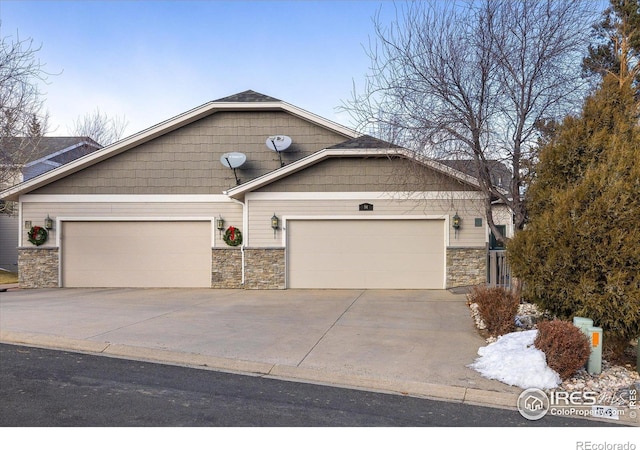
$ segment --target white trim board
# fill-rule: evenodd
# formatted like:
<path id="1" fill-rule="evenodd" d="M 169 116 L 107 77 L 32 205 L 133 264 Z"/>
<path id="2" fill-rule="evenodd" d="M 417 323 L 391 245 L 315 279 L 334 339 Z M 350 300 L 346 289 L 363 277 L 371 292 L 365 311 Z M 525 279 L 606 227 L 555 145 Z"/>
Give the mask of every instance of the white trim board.
<path id="1" fill-rule="evenodd" d="M 129 203 L 135 203 L 139 202 L 146 203 L 230 203 L 233 201 L 228 196 L 221 194 L 81 194 L 77 195 L 71 194 L 55 194 L 51 195 L 41 194 L 28 194 L 20 197 L 21 203 Z"/>
<path id="2" fill-rule="evenodd" d="M 373 199 L 390 200 L 447 200 L 484 199 L 485 195 L 478 191 L 434 191 L 412 192 L 383 192 L 378 192 L 255 192 L 247 193 L 245 201 L 287 200 L 369 200 Z"/>

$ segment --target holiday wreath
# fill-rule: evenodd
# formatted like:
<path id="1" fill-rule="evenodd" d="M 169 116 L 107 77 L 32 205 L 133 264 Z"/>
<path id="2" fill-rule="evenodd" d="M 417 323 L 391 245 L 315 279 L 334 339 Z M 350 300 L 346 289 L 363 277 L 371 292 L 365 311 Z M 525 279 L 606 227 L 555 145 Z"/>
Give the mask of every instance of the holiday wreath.
<path id="1" fill-rule="evenodd" d="M 232 226 L 230 226 L 224 233 L 223 239 L 227 245 L 232 246 L 237 246 L 242 244 L 242 234 L 240 230 Z"/>
<path id="2" fill-rule="evenodd" d="M 34 243 L 37 247 L 45 243 L 48 237 L 48 233 L 46 229 L 42 227 L 38 226 L 33 226 L 28 233 L 29 242 Z"/>

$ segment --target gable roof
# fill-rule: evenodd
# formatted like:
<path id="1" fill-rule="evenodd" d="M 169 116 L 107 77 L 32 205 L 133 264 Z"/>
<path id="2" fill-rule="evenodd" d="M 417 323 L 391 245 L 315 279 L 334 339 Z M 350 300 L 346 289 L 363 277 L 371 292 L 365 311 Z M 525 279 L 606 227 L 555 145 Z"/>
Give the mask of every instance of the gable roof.
<path id="1" fill-rule="evenodd" d="M 0 198 L 17 201 L 18 197 L 124 152 L 203 118 L 221 111 L 283 111 L 348 138 L 343 142 L 323 149 L 235 187 L 223 192 L 231 197 L 240 198 L 247 193 L 330 158 L 341 157 L 402 157 L 415 161 L 440 173 L 444 174 L 479 189 L 479 182 L 470 165 L 462 161 L 440 161 L 427 158 L 400 146 L 360 133 L 277 99 L 250 90 L 209 102 L 140 132 L 113 144 L 88 154 L 6 190 L 0 193 Z M 54 165 L 62 160 L 52 159 Z"/>
<path id="2" fill-rule="evenodd" d="M 19 196 L 27 193 L 86 168 L 182 127 L 220 111 L 283 111 L 330 130 L 347 138 L 354 138 L 361 135 L 354 130 L 277 99 L 249 90 L 227 97 L 212 101 L 192 109 L 115 143 L 36 177 L 19 184 L 0 193 L 0 198 L 8 200 L 17 200 Z"/>
<path id="3" fill-rule="evenodd" d="M 293 162 L 269 173 L 227 190 L 225 194 L 237 199 L 241 198 L 247 193 L 255 190 L 330 158 L 343 157 L 402 157 L 413 160 L 440 173 L 447 175 L 479 189 L 480 185 L 477 178 L 449 166 L 438 161 L 422 157 L 407 149 L 369 136 L 365 135 L 327 148 Z M 372 144 L 372 147 L 366 147 L 367 143 Z"/>

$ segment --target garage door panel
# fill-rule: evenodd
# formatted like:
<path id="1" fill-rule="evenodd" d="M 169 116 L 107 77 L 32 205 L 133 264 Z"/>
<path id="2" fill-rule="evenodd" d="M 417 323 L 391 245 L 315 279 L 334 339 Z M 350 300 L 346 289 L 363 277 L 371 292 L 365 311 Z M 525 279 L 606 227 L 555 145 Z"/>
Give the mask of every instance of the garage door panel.
<path id="1" fill-rule="evenodd" d="M 431 288 L 440 289 L 444 287 L 444 269 L 445 261 L 443 220 L 382 220 L 292 220 L 287 223 L 288 273 L 288 286 L 292 288 L 381 288 L 408 289 Z"/>
<path id="2" fill-rule="evenodd" d="M 67 222 L 63 223 L 62 258 L 63 286 L 70 287 L 211 287 L 211 229 L 210 222 L 193 222 Z"/>

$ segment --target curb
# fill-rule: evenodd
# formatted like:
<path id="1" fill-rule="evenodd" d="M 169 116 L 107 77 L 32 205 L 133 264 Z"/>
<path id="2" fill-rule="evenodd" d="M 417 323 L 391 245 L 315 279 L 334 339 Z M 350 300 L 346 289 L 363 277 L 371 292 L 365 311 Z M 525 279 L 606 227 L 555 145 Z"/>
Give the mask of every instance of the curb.
<path id="1" fill-rule="evenodd" d="M 390 393 L 485 406 L 507 408 L 515 410 L 517 395 L 477 389 L 403 380 L 394 380 L 345 374 L 337 372 L 305 368 L 287 365 L 238 360 L 197 354 L 119 344 L 115 344 L 31 333 L 25 333 L 0 330 L 0 343 L 15 344 L 59 350 L 93 354 L 117 358 L 139 360 L 220 371 L 292 381 L 302 381 L 340 387 L 371 390 Z"/>
<path id="2" fill-rule="evenodd" d="M 104 342 L 95 342 L 56 336 L 6 331 L 0 330 L 0 343 L 19 345 L 99 355 L 110 357 L 204 369 L 268 378 L 379 392 L 480 406 L 506 409 L 517 411 L 518 395 L 493 391 L 403 380 L 394 380 L 345 374 L 333 371 L 319 370 L 286 365 L 247 361 L 203 355 Z M 618 421 L 580 417 L 585 419 L 640 427 L 640 421 L 624 416 Z"/>
<path id="3" fill-rule="evenodd" d="M 8 290 L 18 289 L 19 288 L 19 284 L 15 283 L 10 283 L 12 284 L 0 284 L 0 292 L 5 292 Z"/>

